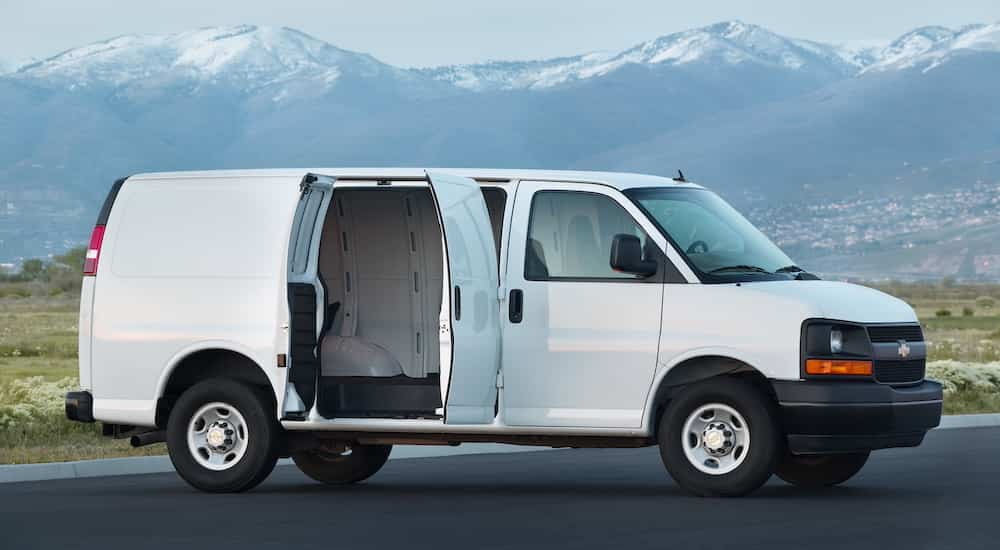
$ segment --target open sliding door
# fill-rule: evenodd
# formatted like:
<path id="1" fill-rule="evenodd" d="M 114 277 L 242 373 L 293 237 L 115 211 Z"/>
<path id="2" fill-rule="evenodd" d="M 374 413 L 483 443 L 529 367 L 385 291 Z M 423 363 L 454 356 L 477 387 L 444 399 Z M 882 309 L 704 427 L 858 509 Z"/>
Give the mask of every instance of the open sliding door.
<path id="1" fill-rule="evenodd" d="M 289 336 L 288 381 L 283 408 L 283 418 L 288 419 L 304 419 L 315 403 L 317 382 L 320 371 L 320 360 L 318 354 L 318 346 L 326 312 L 326 292 L 318 271 L 319 250 L 322 228 L 333 192 L 335 178 L 307 173 L 300 186 L 300 197 L 292 224 L 288 253 L 287 284 L 287 295 L 289 310 Z"/>
<path id="2" fill-rule="evenodd" d="M 473 180 L 448 174 L 427 172 L 440 216 L 444 243 L 443 295 L 440 320 L 441 366 L 441 388 L 446 424 L 474 424 L 491 423 L 494 417 L 497 392 L 496 382 L 499 365 L 500 341 L 499 309 L 497 304 L 498 274 L 496 251 L 489 215 L 479 184 Z"/>

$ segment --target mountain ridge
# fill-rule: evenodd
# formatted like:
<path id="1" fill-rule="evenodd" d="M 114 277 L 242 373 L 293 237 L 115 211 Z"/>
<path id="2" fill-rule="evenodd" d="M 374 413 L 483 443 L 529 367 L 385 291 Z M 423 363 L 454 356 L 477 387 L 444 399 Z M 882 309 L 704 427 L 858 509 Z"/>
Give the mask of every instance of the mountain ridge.
<path id="1" fill-rule="evenodd" d="M 777 241 L 789 244 L 800 261 L 835 266 L 832 253 L 866 255 L 866 269 L 914 276 L 921 268 L 942 275 L 951 264 L 1000 266 L 1000 218 L 984 214 L 1000 204 L 1000 119 L 1000 43 L 995 24 L 916 29 L 884 44 L 825 44 L 783 36 L 753 24 L 730 21 L 656 37 L 616 52 L 599 52 L 545 60 L 509 61 L 419 69 L 397 68 L 365 53 L 342 49 L 293 29 L 247 25 L 202 28 L 168 35 L 126 35 L 62 52 L 0 76 L 0 262 L 59 251 L 85 240 L 110 181 L 137 172 L 224 168 L 389 165 L 607 169 L 674 175 L 678 168 L 749 212 Z M 961 235 L 965 215 L 978 234 L 974 251 L 959 240 L 936 243 L 931 234 Z M 895 204 L 886 219 L 847 215 L 859 203 L 874 211 Z M 959 202 L 950 209 L 935 209 L 909 197 L 931 195 Z M 821 220 L 810 216 L 816 205 L 832 205 Z M 1000 279 L 1000 267 L 972 273 Z"/>
<path id="2" fill-rule="evenodd" d="M 238 82 L 264 85 L 286 79 L 306 77 L 333 84 L 343 64 L 368 72 L 389 71 L 446 82 L 467 90 L 482 91 L 547 88 L 604 75 L 628 65 L 680 65 L 699 62 L 738 64 L 749 63 L 779 65 L 794 69 L 813 68 L 847 77 L 873 70 L 907 67 L 950 44 L 957 49 L 975 47 L 975 42 L 960 39 L 987 29 L 994 35 L 988 47 L 1000 51 L 1000 24 L 974 24 L 954 29 L 935 25 L 914 29 L 889 42 L 885 47 L 851 48 L 840 45 L 782 36 L 758 25 L 732 20 L 659 36 L 616 52 L 592 52 L 555 58 L 484 62 L 411 69 L 398 68 L 367 54 L 343 49 L 294 28 L 250 25 L 206 27 L 170 34 L 127 34 L 66 50 L 49 57 L 16 66 L 8 61 L 5 76 L 86 85 L 95 80 L 116 86 L 174 71 L 179 76 L 212 79 L 227 69 L 239 76 Z"/>

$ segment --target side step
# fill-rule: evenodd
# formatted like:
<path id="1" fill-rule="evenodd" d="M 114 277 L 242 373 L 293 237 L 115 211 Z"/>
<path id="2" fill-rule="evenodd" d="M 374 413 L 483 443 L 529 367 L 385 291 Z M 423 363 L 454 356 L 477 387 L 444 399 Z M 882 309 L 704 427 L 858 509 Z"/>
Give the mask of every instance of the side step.
<path id="1" fill-rule="evenodd" d="M 387 378 L 324 377 L 320 379 L 319 399 L 319 413 L 326 418 L 348 417 L 353 418 L 408 418 L 441 419 L 436 410 L 442 407 L 438 379 L 416 379 L 403 376 Z"/>

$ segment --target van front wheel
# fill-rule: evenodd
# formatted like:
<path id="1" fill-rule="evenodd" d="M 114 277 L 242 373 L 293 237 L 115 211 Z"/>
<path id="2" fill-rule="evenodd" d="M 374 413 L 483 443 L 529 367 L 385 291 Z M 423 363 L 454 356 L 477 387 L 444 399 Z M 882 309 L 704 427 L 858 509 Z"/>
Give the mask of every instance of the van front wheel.
<path id="1" fill-rule="evenodd" d="M 787 454 L 777 466 L 776 475 L 786 482 L 800 487 L 815 488 L 831 486 L 845 482 L 858 473 L 866 463 L 869 457 L 869 451 L 860 453 L 799 455 Z"/>
<path id="2" fill-rule="evenodd" d="M 325 444 L 317 448 L 293 453 L 292 458 L 297 467 L 305 474 L 315 480 L 326 484 L 341 485 L 359 482 L 368 478 L 381 469 L 387 461 L 392 449 L 392 445 L 362 445 L 340 446 L 333 444 Z"/>
<path id="3" fill-rule="evenodd" d="M 169 455 L 177 473 L 192 486 L 206 492 L 241 492 L 253 488 L 265 479 L 274 468 L 278 457 L 281 428 L 275 417 L 273 402 L 265 391 L 228 379 L 217 378 L 200 382 L 183 393 L 170 413 L 167 429 L 167 443 Z"/>
<path id="4" fill-rule="evenodd" d="M 741 496 L 756 490 L 771 477 L 783 446 L 772 400 L 747 380 L 719 377 L 696 383 L 683 389 L 665 408 L 658 430 L 658 441 L 663 462 L 671 475 L 680 486 L 690 492 L 702 496 Z"/>

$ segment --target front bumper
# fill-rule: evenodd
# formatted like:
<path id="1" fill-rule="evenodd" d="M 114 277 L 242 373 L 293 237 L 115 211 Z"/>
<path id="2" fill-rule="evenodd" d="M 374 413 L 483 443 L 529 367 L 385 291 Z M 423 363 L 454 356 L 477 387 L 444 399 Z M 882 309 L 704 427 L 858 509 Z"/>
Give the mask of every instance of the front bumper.
<path id="1" fill-rule="evenodd" d="M 776 394 L 790 452 L 797 454 L 860 452 L 895 447 L 913 447 L 921 443 L 927 431 L 939 425 L 942 412 L 942 386 L 936 382 L 926 381 L 913 386 L 896 387 L 872 382 L 817 380 L 791 381 L 771 380 Z"/>
<path id="2" fill-rule="evenodd" d="M 93 411 L 93 398 L 90 392 L 85 391 L 67 392 L 65 399 L 65 409 L 66 417 L 70 420 L 89 423 L 94 422 Z"/>

